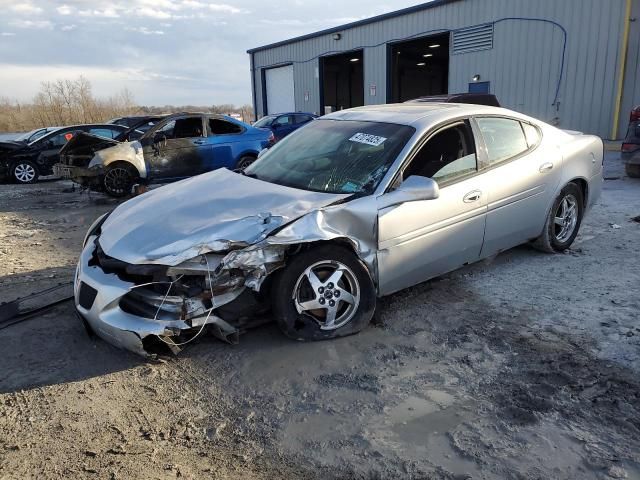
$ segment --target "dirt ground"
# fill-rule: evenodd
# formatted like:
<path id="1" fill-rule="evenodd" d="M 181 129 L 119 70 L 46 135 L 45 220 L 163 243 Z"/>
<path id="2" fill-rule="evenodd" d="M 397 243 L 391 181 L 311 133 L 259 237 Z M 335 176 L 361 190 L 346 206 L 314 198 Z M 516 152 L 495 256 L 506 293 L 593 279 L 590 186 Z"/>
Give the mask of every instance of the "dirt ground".
<path id="1" fill-rule="evenodd" d="M 617 154 L 608 152 L 605 188 L 598 206 L 589 214 L 571 251 L 551 256 L 524 246 L 380 301 L 382 323 L 349 338 L 307 345 L 286 340 L 272 324 L 248 332 L 236 347 L 206 337 L 176 357 L 152 363 L 87 337 L 69 302 L 24 323 L 0 330 L 0 479 L 47 478 L 127 479 L 140 478 L 291 479 L 295 478 L 572 479 L 640 478 L 640 260 L 640 223 L 631 219 L 640 215 L 640 181 L 625 177 Z M 0 185 L 0 301 L 10 300 L 71 279 L 84 232 L 93 219 L 116 204 L 103 196 L 69 191 L 71 183 L 52 181 L 30 186 Z"/>

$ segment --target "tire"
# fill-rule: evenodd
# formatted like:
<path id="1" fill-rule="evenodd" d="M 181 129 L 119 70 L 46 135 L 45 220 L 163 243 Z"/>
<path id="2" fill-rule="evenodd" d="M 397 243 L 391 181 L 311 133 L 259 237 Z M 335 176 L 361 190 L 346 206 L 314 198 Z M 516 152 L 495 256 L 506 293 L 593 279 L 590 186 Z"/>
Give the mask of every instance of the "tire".
<path id="1" fill-rule="evenodd" d="M 628 164 L 625 165 L 625 170 L 628 177 L 635 178 L 640 178 L 640 165 Z"/>
<path id="2" fill-rule="evenodd" d="M 136 183 L 138 176 L 136 169 L 131 165 L 124 162 L 117 162 L 117 163 L 110 165 L 106 168 L 102 180 L 102 184 L 105 192 L 110 196 L 118 198 L 130 195 L 134 184 Z"/>
<path id="3" fill-rule="evenodd" d="M 312 341 L 330 339 L 355 334 L 367 326 L 373 317 L 376 301 L 374 285 L 366 268 L 349 249 L 333 244 L 326 244 L 305 251 L 295 256 L 283 271 L 279 272 L 272 289 L 272 303 L 275 319 L 282 332 L 289 338 L 301 341 Z M 333 323 L 327 316 L 333 311 Z"/>
<path id="4" fill-rule="evenodd" d="M 241 157 L 237 164 L 236 168 L 240 170 L 243 170 L 252 164 L 256 159 L 255 157 L 247 155 L 248 156 L 245 156 Z"/>
<path id="5" fill-rule="evenodd" d="M 16 183 L 23 184 L 31 184 L 36 183 L 39 177 L 39 173 L 38 168 L 35 163 L 27 160 L 20 160 L 13 165 L 11 171 L 12 178 Z"/>
<path id="6" fill-rule="evenodd" d="M 534 241 L 533 245 L 538 249 L 550 253 L 555 253 L 562 252 L 570 247 L 577 235 L 582 221 L 584 210 L 584 205 L 583 193 L 579 186 L 574 183 L 569 183 L 562 190 L 554 202 L 547 216 L 544 229 L 542 235 Z"/>

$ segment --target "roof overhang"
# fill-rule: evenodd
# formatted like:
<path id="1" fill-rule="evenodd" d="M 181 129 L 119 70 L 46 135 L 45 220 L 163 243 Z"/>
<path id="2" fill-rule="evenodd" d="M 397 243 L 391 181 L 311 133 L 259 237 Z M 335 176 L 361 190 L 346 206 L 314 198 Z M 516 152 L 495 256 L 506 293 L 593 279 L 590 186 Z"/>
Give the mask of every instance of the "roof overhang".
<path id="1" fill-rule="evenodd" d="M 334 33 L 340 32 L 357 27 L 362 26 L 405 15 L 437 7 L 446 4 L 462 1 L 463 0 L 432 0 L 432 1 L 395 11 L 331 28 L 266 45 L 247 50 L 248 55 L 256 52 L 273 48 Z"/>

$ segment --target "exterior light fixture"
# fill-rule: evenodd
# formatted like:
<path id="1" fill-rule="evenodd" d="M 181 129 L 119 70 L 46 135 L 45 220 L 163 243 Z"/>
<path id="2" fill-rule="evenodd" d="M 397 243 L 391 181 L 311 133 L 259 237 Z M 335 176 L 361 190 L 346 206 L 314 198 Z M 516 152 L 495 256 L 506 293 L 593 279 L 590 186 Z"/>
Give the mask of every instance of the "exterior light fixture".
<path id="1" fill-rule="evenodd" d="M 332 38 L 337 41 L 341 39 L 341 34 L 339 33 L 334 33 Z"/>
<path id="2" fill-rule="evenodd" d="M 353 62 L 357 62 L 361 59 L 357 58 L 351 58 L 350 61 Z"/>
<path id="3" fill-rule="evenodd" d="M 433 54 L 427 53 L 429 54 L 424 54 L 423 56 L 424 58 L 428 58 L 433 56 Z"/>
<path id="4" fill-rule="evenodd" d="M 440 46 L 440 44 L 431 44 L 433 45 L 429 45 L 429 48 L 433 49 L 441 47 Z"/>
<path id="5" fill-rule="evenodd" d="M 475 74 L 472 78 L 473 82 L 477 82 L 480 81 L 481 77 L 481 75 L 479 74 Z"/>
<path id="6" fill-rule="evenodd" d="M 417 63 L 417 66 L 424 66 L 427 64 L 424 62 L 419 62 L 421 63 Z"/>

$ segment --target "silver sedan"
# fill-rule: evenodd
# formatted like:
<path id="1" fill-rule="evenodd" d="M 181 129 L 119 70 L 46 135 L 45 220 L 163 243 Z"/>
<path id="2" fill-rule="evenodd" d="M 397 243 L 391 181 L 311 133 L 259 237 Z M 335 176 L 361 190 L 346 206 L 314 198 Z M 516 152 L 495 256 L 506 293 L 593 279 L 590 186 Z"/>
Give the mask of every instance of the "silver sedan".
<path id="1" fill-rule="evenodd" d="M 457 104 L 364 106 L 331 114 L 304 127 L 284 139 L 243 172 L 215 171 L 154 190 L 128 201 L 100 219 L 89 229 L 77 270 L 75 288 L 76 308 L 88 327 L 109 342 L 144 355 L 167 349 L 176 352 L 206 331 L 233 343 L 241 331 L 272 317 L 287 336 L 300 340 L 326 339 L 355 333 L 370 323 L 378 298 L 528 242 L 547 252 L 562 252 L 573 244 L 584 215 L 599 197 L 602 183 L 603 142 L 597 137 L 562 130 L 507 109 Z"/>

